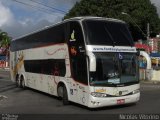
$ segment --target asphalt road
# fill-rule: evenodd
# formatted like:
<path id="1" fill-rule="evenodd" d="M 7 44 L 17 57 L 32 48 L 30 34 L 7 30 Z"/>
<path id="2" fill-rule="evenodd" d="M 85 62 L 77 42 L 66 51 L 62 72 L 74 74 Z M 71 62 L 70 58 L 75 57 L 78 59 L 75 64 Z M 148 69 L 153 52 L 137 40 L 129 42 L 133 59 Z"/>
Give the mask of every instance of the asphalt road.
<path id="1" fill-rule="evenodd" d="M 106 107 L 92 110 L 77 104 L 73 103 L 69 105 L 65 106 L 62 105 L 62 101 L 58 100 L 57 98 L 44 93 L 29 89 L 24 90 L 20 88 L 16 88 L 15 84 L 9 79 L 9 72 L 4 71 L 0 70 L 0 113 L 24 114 L 74 114 L 78 115 L 83 114 L 93 114 L 91 115 L 100 114 L 160 114 L 160 84 L 152 84 L 142 83 L 141 86 L 141 97 L 140 101 L 136 104 L 119 106 L 110 107 Z"/>

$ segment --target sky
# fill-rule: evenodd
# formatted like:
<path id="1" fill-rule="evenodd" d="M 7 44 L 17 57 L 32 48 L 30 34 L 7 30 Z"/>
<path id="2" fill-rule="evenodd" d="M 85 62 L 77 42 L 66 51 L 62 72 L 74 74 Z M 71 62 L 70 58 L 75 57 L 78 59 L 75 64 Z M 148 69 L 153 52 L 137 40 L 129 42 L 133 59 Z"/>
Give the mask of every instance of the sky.
<path id="1" fill-rule="evenodd" d="M 56 23 L 61 21 L 64 16 L 73 6 L 78 0 L 0 0 L 0 29 L 6 32 L 14 39 L 24 35 L 43 28 L 46 26 L 48 26 Z M 21 2 L 16 2 L 19 1 Z M 49 7 L 44 7 L 47 6 Z"/>
<path id="2" fill-rule="evenodd" d="M 32 32 L 43 28 L 46 26 L 48 26 L 56 23 L 61 21 L 64 16 L 74 5 L 77 1 L 81 1 L 79 0 L 0 0 L 0 29 L 6 32 L 14 39 L 24 35 L 28 34 Z M 152 0 L 150 1 L 155 4 L 156 7 L 157 5 L 157 10 L 160 16 L 160 0 Z"/>

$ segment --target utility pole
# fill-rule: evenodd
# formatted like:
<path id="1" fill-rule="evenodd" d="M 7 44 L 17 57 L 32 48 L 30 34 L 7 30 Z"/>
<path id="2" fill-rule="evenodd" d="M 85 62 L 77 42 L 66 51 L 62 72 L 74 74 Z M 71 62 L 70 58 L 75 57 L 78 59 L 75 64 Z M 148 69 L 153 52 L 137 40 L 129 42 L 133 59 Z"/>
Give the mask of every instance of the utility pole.
<path id="1" fill-rule="evenodd" d="M 144 36 L 145 37 L 147 38 L 147 36 L 140 27 L 133 19 L 128 13 L 122 12 L 120 13 L 123 15 L 127 15 L 130 19 L 137 27 L 142 33 Z"/>
<path id="2" fill-rule="evenodd" d="M 147 23 L 147 45 L 150 46 L 151 46 L 150 43 L 151 45 L 150 41 L 149 37 L 150 39 L 150 25 L 151 24 Z M 149 53 L 149 50 L 148 51 Z"/>

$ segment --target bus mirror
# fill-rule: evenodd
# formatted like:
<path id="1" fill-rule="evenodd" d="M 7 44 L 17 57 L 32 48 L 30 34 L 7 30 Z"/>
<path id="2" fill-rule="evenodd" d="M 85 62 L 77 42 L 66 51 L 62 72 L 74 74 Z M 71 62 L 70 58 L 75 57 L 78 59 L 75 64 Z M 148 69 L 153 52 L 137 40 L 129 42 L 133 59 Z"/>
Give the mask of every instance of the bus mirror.
<path id="1" fill-rule="evenodd" d="M 90 66 L 89 64 L 90 67 L 90 69 L 89 67 L 90 71 L 96 71 L 96 59 L 93 53 L 91 53 L 89 54 L 89 58 L 90 64 L 89 62 Z"/>

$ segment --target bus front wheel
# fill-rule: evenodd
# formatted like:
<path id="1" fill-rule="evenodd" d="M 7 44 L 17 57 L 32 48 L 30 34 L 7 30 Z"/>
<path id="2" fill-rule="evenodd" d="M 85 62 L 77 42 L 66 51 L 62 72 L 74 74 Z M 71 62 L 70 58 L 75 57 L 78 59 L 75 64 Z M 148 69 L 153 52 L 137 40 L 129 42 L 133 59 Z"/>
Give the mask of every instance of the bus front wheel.
<path id="1" fill-rule="evenodd" d="M 67 90 L 64 84 L 63 89 L 63 98 L 62 96 L 63 103 L 64 105 L 68 105 L 69 103 Z"/>

